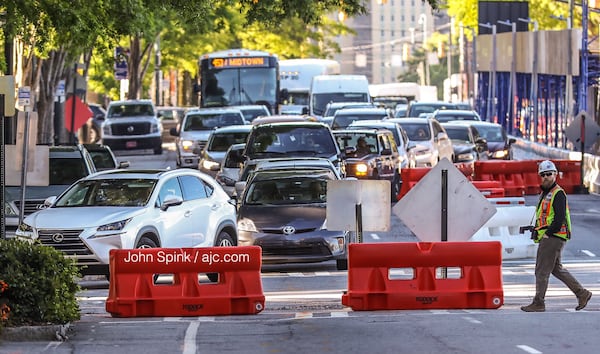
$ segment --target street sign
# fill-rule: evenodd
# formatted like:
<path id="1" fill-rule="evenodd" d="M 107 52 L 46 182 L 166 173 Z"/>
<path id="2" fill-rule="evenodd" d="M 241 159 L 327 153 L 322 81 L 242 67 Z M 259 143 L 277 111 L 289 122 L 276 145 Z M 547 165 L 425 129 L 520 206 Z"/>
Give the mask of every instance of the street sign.
<path id="1" fill-rule="evenodd" d="M 490 203 L 456 167 L 448 159 L 444 158 L 437 164 L 391 209 L 415 235 L 421 242 L 440 242 L 442 238 L 442 171 L 447 170 L 447 241 L 468 241 L 496 212 L 496 207 Z"/>
<path id="2" fill-rule="evenodd" d="M 74 131 L 76 131 L 87 122 L 87 120 L 93 116 L 93 112 L 89 108 L 79 97 L 75 96 L 75 112 Z M 73 96 L 70 96 L 65 103 L 65 128 L 71 132 L 72 110 L 72 104 Z"/>
<path id="3" fill-rule="evenodd" d="M 65 80 L 60 80 L 58 84 L 55 92 L 55 96 L 61 98 L 65 96 Z"/>
<path id="4" fill-rule="evenodd" d="M 573 142 L 576 151 L 581 151 L 582 123 L 585 120 L 584 128 L 585 132 L 583 136 L 584 138 L 584 149 L 586 150 L 594 145 L 596 141 L 600 138 L 600 127 L 585 111 L 581 111 L 565 129 L 565 135 L 569 141 Z"/>
<path id="5" fill-rule="evenodd" d="M 18 105 L 23 107 L 31 105 L 31 88 L 28 86 L 23 86 L 18 89 Z"/>
<path id="6" fill-rule="evenodd" d="M 122 80 L 127 79 L 128 75 L 128 66 L 129 48 L 117 47 L 115 48 L 114 59 L 115 60 L 114 67 L 114 74 L 116 80 Z"/>

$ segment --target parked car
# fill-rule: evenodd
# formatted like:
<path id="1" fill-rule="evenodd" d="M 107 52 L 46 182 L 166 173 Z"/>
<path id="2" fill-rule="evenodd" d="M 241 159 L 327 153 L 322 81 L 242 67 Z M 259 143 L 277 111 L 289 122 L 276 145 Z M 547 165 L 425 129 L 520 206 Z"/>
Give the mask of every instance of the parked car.
<path id="1" fill-rule="evenodd" d="M 245 143 L 252 126 L 250 125 L 234 125 L 215 129 L 210 136 L 206 145 L 198 154 L 200 155 L 200 160 L 198 167 L 201 171 L 215 177 L 220 168 L 226 153 L 230 146 L 236 144 Z"/>
<path id="2" fill-rule="evenodd" d="M 381 120 L 366 120 L 362 121 L 355 121 L 346 129 L 363 129 L 367 128 L 380 129 L 386 129 L 392 132 L 397 148 L 398 148 L 399 164 L 402 168 L 407 168 L 416 167 L 416 157 L 413 150 L 409 148 L 409 141 L 408 136 L 403 128 L 398 123 Z"/>
<path id="3" fill-rule="evenodd" d="M 240 110 L 244 118 L 247 122 L 251 122 L 258 117 L 269 116 L 272 114 L 267 107 L 263 105 L 242 105 L 240 106 L 230 106 L 233 108 Z"/>
<path id="4" fill-rule="evenodd" d="M 516 138 L 509 138 L 503 126 L 497 123 L 481 121 L 477 122 L 473 121 L 466 121 L 462 124 L 468 124 L 475 127 L 480 136 L 486 140 L 489 152 L 489 158 L 492 159 L 509 160 L 513 159 L 511 145 L 516 142 Z"/>
<path id="5" fill-rule="evenodd" d="M 229 197 L 215 180 L 199 171 L 188 169 L 170 170 L 133 170 L 123 171 L 115 170 L 99 172 L 78 181 L 58 197 L 48 198 L 45 203 L 48 207 L 27 217 L 16 232 L 18 237 L 37 241 L 62 251 L 68 258 L 74 258 L 84 274 L 108 274 L 109 252 L 112 249 L 232 246 L 237 244 L 236 210 Z"/>
<path id="6" fill-rule="evenodd" d="M 225 108 L 202 108 L 188 111 L 178 128 L 171 128 L 170 134 L 176 137 L 175 141 L 176 149 L 176 165 L 179 167 L 190 167 L 197 168 L 200 158 L 200 153 L 206 145 L 210 136 L 215 129 L 222 127 L 236 125 L 243 125 L 246 123 L 241 112 L 237 109 Z"/>
<path id="7" fill-rule="evenodd" d="M 358 179 L 379 180 L 390 180 L 391 194 L 392 201 L 396 201 L 402 185 L 401 172 L 401 167 L 399 163 L 398 150 L 392 133 L 386 129 L 366 129 L 333 130 L 333 133 L 338 145 L 343 152 L 344 156 L 347 177 L 354 177 Z M 366 150 L 361 151 L 362 147 Z"/>
<path id="8" fill-rule="evenodd" d="M 240 144 L 235 144 L 229 147 L 222 162 L 219 170 L 216 175 L 216 179 L 221 185 L 224 190 L 230 197 L 234 197 L 236 195 L 235 190 L 235 185 L 238 181 L 240 177 L 240 172 L 245 159 L 243 153 L 245 147 L 245 143 Z"/>
<path id="9" fill-rule="evenodd" d="M 449 110 L 437 110 L 433 113 L 431 117 L 437 120 L 438 122 L 443 123 L 451 121 L 460 121 L 464 120 L 469 121 L 481 121 L 479 114 L 475 111 L 471 110 L 453 110 L 447 109 Z"/>
<path id="10" fill-rule="evenodd" d="M 126 168 L 130 165 L 129 161 L 122 161 L 118 162 L 116 157 L 113 152 L 109 146 L 100 144 L 84 144 L 85 149 L 88 151 L 93 161 L 95 167 L 97 171 L 107 170 L 111 169 L 122 168 Z"/>
<path id="11" fill-rule="evenodd" d="M 428 118 L 393 118 L 388 120 L 399 123 L 405 130 L 410 140 L 410 146 L 414 151 L 417 162 L 417 167 L 434 167 L 441 159 L 446 158 L 450 161 L 454 160 L 454 152 L 451 141 L 440 123 L 434 119 Z"/>
<path id="12" fill-rule="evenodd" d="M 478 132 L 474 126 L 452 122 L 442 123 L 442 125 L 451 140 L 454 151 L 454 160 L 453 162 L 473 165 L 475 161 L 484 160 L 488 160 L 488 149 L 486 140 L 484 138 L 480 137 Z"/>
<path id="13" fill-rule="evenodd" d="M 125 101 L 114 101 L 109 104 L 107 111 L 106 118 L 102 126 L 102 143 L 109 146 L 113 150 L 153 149 L 154 154 L 158 155 L 162 154 L 162 125 L 159 120 L 153 103 L 149 100 L 127 100 Z"/>
<path id="14" fill-rule="evenodd" d="M 350 231 L 329 231 L 326 226 L 327 181 L 339 179 L 331 170 L 315 170 L 289 169 L 285 171 L 258 171 L 252 174 L 238 208 L 239 246 L 256 245 L 262 247 L 262 260 L 264 264 L 275 263 L 302 263 L 335 260 L 338 270 L 347 270 L 348 244 L 353 241 Z"/>
<path id="15" fill-rule="evenodd" d="M 388 118 L 392 118 L 388 110 L 384 108 L 345 108 L 337 111 L 334 115 L 331 125 L 332 130 L 339 129 L 344 129 L 349 126 L 353 122 L 359 120 L 379 120 Z"/>
<path id="16" fill-rule="evenodd" d="M 170 129 L 176 127 L 186 114 L 187 108 L 182 107 L 168 106 L 161 106 L 157 108 L 157 113 L 159 118 L 162 125 L 162 138 L 163 142 L 170 142 L 174 141 L 174 137 L 170 133 Z"/>
<path id="17" fill-rule="evenodd" d="M 330 128 L 324 123 L 308 121 L 291 121 L 289 122 L 279 122 L 254 125 L 248 137 L 244 153 L 246 160 L 243 168 L 247 171 L 253 170 L 258 160 L 271 158 L 292 157 L 317 157 L 329 159 L 338 170 L 340 175 L 344 177 L 344 168 L 340 151 L 335 141 Z"/>
<path id="18" fill-rule="evenodd" d="M 96 172 L 95 166 L 91 154 L 81 145 L 71 145 L 69 146 L 53 146 L 49 147 L 49 158 L 47 162 L 48 166 L 49 182 L 48 186 L 27 186 L 25 189 L 25 196 L 23 208 L 23 216 L 25 217 L 45 207 L 44 203 L 45 199 L 51 196 L 60 194 L 72 184 L 78 180 Z M 23 190 L 22 186 L 5 186 L 5 229 L 7 237 L 13 238 L 19 224 L 19 216 L 21 209 L 21 198 Z M 40 160 L 36 163 L 43 163 Z"/>
<path id="19" fill-rule="evenodd" d="M 440 101 L 427 102 L 423 101 L 422 102 L 416 101 L 411 101 L 407 109 L 406 113 L 406 117 L 420 117 L 421 114 L 431 114 L 437 110 L 454 109 L 458 109 L 457 105 L 453 103 Z"/>

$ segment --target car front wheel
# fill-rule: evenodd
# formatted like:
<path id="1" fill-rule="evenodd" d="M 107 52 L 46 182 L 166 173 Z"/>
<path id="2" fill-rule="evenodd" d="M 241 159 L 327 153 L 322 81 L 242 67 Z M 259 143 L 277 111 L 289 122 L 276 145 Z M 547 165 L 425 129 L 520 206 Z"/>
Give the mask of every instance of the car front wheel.
<path id="1" fill-rule="evenodd" d="M 235 246 L 235 243 L 233 239 L 230 234 L 225 231 L 221 231 L 217 237 L 215 244 L 216 247 L 228 247 Z M 206 275 L 208 279 L 212 282 L 218 282 L 219 278 L 219 274 L 217 273 L 207 273 Z"/>
<path id="2" fill-rule="evenodd" d="M 155 241 L 147 237 L 142 237 L 139 241 L 136 247 L 137 248 L 145 249 L 146 248 L 157 248 L 158 246 Z"/>

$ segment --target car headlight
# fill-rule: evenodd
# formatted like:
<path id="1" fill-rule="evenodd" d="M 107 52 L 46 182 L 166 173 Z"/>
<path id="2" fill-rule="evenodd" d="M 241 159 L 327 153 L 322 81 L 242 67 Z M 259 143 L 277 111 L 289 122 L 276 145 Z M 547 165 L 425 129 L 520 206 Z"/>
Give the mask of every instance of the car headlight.
<path id="1" fill-rule="evenodd" d="M 33 227 L 23 222 L 18 226 L 18 227 L 15 233 L 16 235 L 17 236 L 29 238 L 33 238 Z"/>
<path id="2" fill-rule="evenodd" d="M 181 149 L 187 152 L 191 152 L 194 144 L 194 142 L 190 140 L 182 140 L 180 143 Z"/>
<path id="3" fill-rule="evenodd" d="M 344 237 L 338 237 L 327 241 L 328 245 L 332 253 L 334 254 L 342 252 L 344 249 L 345 241 Z"/>
<path id="4" fill-rule="evenodd" d="M 356 165 L 356 176 L 366 176 L 368 171 L 368 167 L 367 164 L 362 164 L 362 163 Z"/>
<path id="5" fill-rule="evenodd" d="M 12 208 L 11 204 L 5 201 L 4 206 L 4 212 L 6 216 L 15 216 L 19 214 Z"/>
<path id="6" fill-rule="evenodd" d="M 244 218 L 238 221 L 238 231 L 247 232 L 258 232 L 258 231 L 252 220 Z"/>
<path id="7" fill-rule="evenodd" d="M 103 231 L 119 231 L 123 229 L 131 220 L 131 218 L 123 220 L 120 221 L 107 224 L 99 226 L 96 230 L 100 232 Z"/>
<path id="8" fill-rule="evenodd" d="M 219 163 L 214 161 L 205 159 L 205 160 L 202 161 L 202 167 L 207 170 L 211 170 L 213 168 L 217 168 L 221 165 Z"/>
<path id="9" fill-rule="evenodd" d="M 151 130 L 152 133 L 156 133 L 160 132 L 160 127 L 161 127 L 160 125 L 156 123 L 152 123 Z"/>
<path id="10" fill-rule="evenodd" d="M 102 128 L 103 134 L 106 135 L 111 135 L 111 130 L 110 125 L 106 124 L 104 124 Z"/>
<path id="11" fill-rule="evenodd" d="M 506 150 L 498 150 L 500 151 L 496 151 L 492 154 L 493 158 L 497 158 L 500 159 L 506 157 L 508 155 L 508 151 Z"/>

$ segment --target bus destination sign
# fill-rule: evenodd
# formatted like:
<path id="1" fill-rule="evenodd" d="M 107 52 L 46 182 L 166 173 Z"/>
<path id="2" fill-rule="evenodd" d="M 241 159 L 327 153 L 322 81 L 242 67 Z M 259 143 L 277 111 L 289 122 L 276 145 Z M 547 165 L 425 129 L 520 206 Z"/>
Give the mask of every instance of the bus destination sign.
<path id="1" fill-rule="evenodd" d="M 225 58 L 215 58 L 210 61 L 211 68 L 218 68 L 216 69 L 251 67 L 269 67 L 269 62 L 267 57 L 227 57 Z"/>

